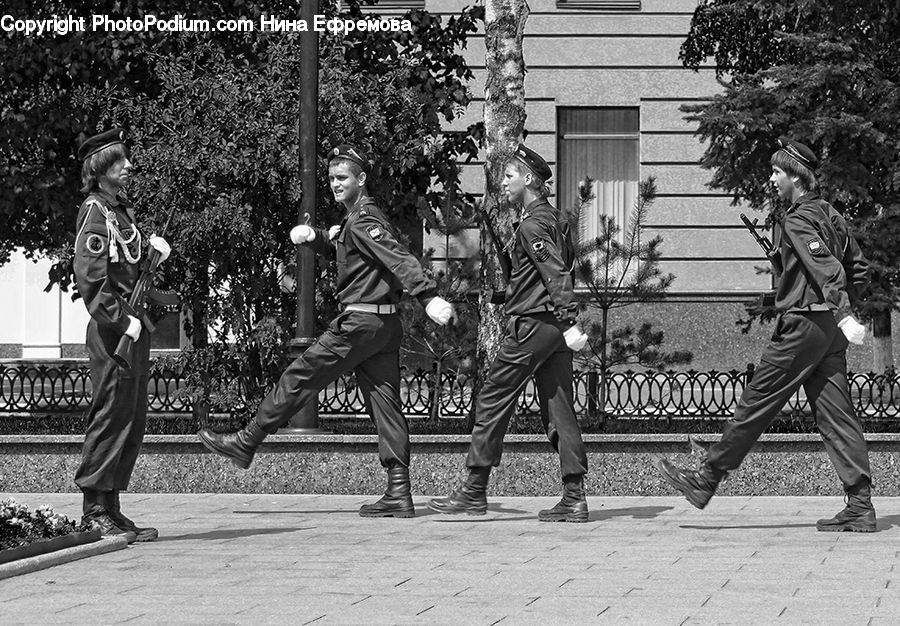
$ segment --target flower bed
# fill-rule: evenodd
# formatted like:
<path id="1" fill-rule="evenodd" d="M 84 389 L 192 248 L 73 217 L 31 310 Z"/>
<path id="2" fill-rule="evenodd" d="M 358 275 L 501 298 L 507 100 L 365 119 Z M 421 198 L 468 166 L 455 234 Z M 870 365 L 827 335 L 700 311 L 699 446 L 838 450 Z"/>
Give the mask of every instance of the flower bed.
<path id="1" fill-rule="evenodd" d="M 83 524 L 77 524 L 63 515 L 55 513 L 49 505 L 39 506 L 33 513 L 26 505 L 20 504 L 13 499 L 0 501 L 0 564 L 90 542 L 100 540 L 100 531 Z"/>

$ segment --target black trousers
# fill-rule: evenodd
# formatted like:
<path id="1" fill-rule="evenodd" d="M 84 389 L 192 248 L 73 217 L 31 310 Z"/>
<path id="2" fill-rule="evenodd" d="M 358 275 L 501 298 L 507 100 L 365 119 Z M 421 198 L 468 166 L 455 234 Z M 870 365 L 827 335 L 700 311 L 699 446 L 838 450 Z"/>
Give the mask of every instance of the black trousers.
<path id="1" fill-rule="evenodd" d="M 466 464 L 470 467 L 498 466 L 501 460 L 503 440 L 518 399 L 533 374 L 536 379 L 542 420 L 546 431 L 551 424 L 557 429 L 562 476 L 583 475 L 587 472 L 587 459 L 580 428 L 574 413 L 572 352 L 565 344 L 562 326 L 550 312 L 514 317 L 510 320 L 505 338 L 476 402 L 475 424 Z"/>
<path id="2" fill-rule="evenodd" d="M 750 383 L 741 396 L 733 419 L 729 420 L 721 440 L 709 448 L 708 463 L 714 468 L 725 471 L 736 469 L 761 435 L 794 393 L 803 385 L 830 458 L 846 491 L 870 482 L 871 478 L 866 442 L 850 398 L 846 364 L 847 340 L 839 329 L 831 311 L 783 314 L 779 319 L 773 336 Z"/>
<path id="3" fill-rule="evenodd" d="M 93 319 L 87 327 L 86 344 L 90 359 L 92 390 L 92 403 L 87 415 L 88 424 L 82 451 L 82 461 L 75 475 L 75 483 L 84 490 L 110 491 L 127 489 L 142 443 L 146 425 L 150 335 L 145 330 L 133 345 L 131 370 L 121 369 L 112 358 L 120 337 L 117 333 L 99 327 Z"/>
<path id="4" fill-rule="evenodd" d="M 275 387 L 260 404 L 255 420 L 262 430 L 270 434 L 287 424 L 291 417 L 309 402 L 316 402 L 320 391 L 344 374 L 354 370 L 368 413 L 375 423 L 379 438 L 379 459 L 384 468 L 393 465 L 409 467 L 410 449 L 408 424 L 401 411 L 399 353 L 403 332 L 399 316 L 350 311 L 341 313 L 315 342 L 285 370 Z"/>

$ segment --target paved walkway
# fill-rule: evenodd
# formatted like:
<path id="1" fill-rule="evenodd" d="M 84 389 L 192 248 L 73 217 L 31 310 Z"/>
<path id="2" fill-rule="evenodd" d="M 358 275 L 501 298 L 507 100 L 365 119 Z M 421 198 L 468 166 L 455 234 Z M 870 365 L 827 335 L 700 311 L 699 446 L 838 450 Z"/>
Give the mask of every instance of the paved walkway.
<path id="1" fill-rule="evenodd" d="M 126 514 L 160 529 L 161 540 L 0 582 L 0 622 L 11 623 L 148 623 L 430 624 L 603 623 L 704 624 L 785 623 L 896 624 L 900 613 L 900 498 L 877 498 L 881 532 L 867 535 L 817 533 L 814 520 L 835 513 L 842 504 L 837 498 L 719 497 L 702 513 L 676 497 L 592 498 L 589 524 L 539 524 L 535 513 L 556 501 L 549 498 L 495 498 L 486 517 L 447 517 L 428 512 L 424 497 L 415 497 L 419 515 L 409 520 L 361 519 L 355 511 L 369 499 L 362 496 L 125 494 L 122 498 Z M 80 509 L 76 494 L 12 494 L 32 507 L 46 502 L 71 517 Z"/>

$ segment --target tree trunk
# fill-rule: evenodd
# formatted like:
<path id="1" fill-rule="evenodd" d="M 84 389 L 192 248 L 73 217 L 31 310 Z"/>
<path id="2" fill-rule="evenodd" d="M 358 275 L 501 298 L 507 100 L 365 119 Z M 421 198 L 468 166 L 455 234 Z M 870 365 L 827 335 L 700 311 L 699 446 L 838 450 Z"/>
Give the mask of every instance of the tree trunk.
<path id="1" fill-rule="evenodd" d="M 512 235 L 512 216 L 505 198 L 501 198 L 500 189 L 505 163 L 514 152 L 522 137 L 525 119 L 524 66 L 522 42 L 529 9 L 526 0 L 485 0 L 485 61 L 487 72 L 485 91 L 484 117 L 486 144 L 484 208 L 491 219 L 501 243 Z M 485 297 L 487 288 L 503 285 L 503 278 L 493 249 L 484 245 L 481 249 L 481 277 L 480 318 L 473 397 L 477 395 L 497 353 L 504 334 L 503 329 L 506 318 L 501 306 L 489 304 Z M 485 242 L 489 241 L 483 225 L 480 239 Z"/>
<path id="2" fill-rule="evenodd" d="M 198 353 L 203 354 L 208 346 L 208 325 L 209 321 L 206 314 L 207 304 L 205 295 L 198 295 L 208 293 L 208 274 L 206 265 L 201 265 L 197 274 L 198 282 L 202 285 L 206 285 L 206 290 L 198 289 L 198 294 L 191 301 L 191 345 Z M 201 372 L 202 386 L 202 394 L 193 402 L 192 411 L 192 416 L 198 426 L 206 426 L 209 421 L 210 407 L 210 381 L 208 367 L 204 365 Z M 204 358 L 203 363 L 209 360 Z"/>
<path id="3" fill-rule="evenodd" d="M 441 416 L 442 384 L 441 380 L 443 371 L 442 367 L 443 363 L 443 359 L 437 359 L 433 365 L 430 395 L 429 420 L 431 425 L 435 425 Z"/>
<path id="4" fill-rule="evenodd" d="M 876 374 L 882 374 L 894 368 L 892 347 L 891 310 L 879 311 L 872 319 L 873 341 L 873 369 Z"/>
<path id="5" fill-rule="evenodd" d="M 602 312 L 602 328 L 600 340 L 600 365 L 599 388 L 599 399 L 598 406 L 601 419 L 601 424 L 605 423 L 606 419 L 607 389 L 608 365 L 607 351 L 608 337 L 608 319 L 609 309 L 603 307 Z"/>

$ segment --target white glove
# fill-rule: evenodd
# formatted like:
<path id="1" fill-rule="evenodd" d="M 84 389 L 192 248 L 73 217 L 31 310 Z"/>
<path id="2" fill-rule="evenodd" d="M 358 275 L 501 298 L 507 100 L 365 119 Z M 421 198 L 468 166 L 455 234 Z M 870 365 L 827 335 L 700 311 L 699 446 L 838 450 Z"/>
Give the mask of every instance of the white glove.
<path id="1" fill-rule="evenodd" d="M 564 332 L 564 337 L 567 347 L 576 353 L 585 347 L 588 339 L 588 335 L 582 332 L 577 325 L 572 326 Z"/>
<path id="2" fill-rule="evenodd" d="M 851 316 L 847 316 L 838 322 L 838 326 L 849 342 L 858 345 L 862 345 L 866 334 L 866 327 L 858 322 Z"/>
<path id="3" fill-rule="evenodd" d="M 158 251 L 160 255 L 158 263 L 164 262 L 171 254 L 171 247 L 163 238 L 154 234 L 149 237 L 148 242 L 151 247 Z"/>
<path id="4" fill-rule="evenodd" d="M 315 238 L 316 234 L 313 228 L 307 225 L 296 225 L 290 232 L 290 240 L 296 245 L 313 241 Z"/>
<path id="5" fill-rule="evenodd" d="M 432 321 L 440 325 L 447 325 L 454 314 L 453 306 L 447 301 L 440 297 L 435 297 L 426 304 L 426 313 Z"/>
<path id="6" fill-rule="evenodd" d="M 329 228 L 328 232 L 329 240 L 332 240 L 336 238 L 340 232 L 342 226 L 338 225 L 334 225 Z"/>
<path id="7" fill-rule="evenodd" d="M 142 329 L 142 325 L 139 319 L 133 316 L 128 315 L 129 321 L 129 325 L 126 331 L 125 330 L 125 335 L 131 337 L 133 341 L 137 342 L 141 334 Z"/>

